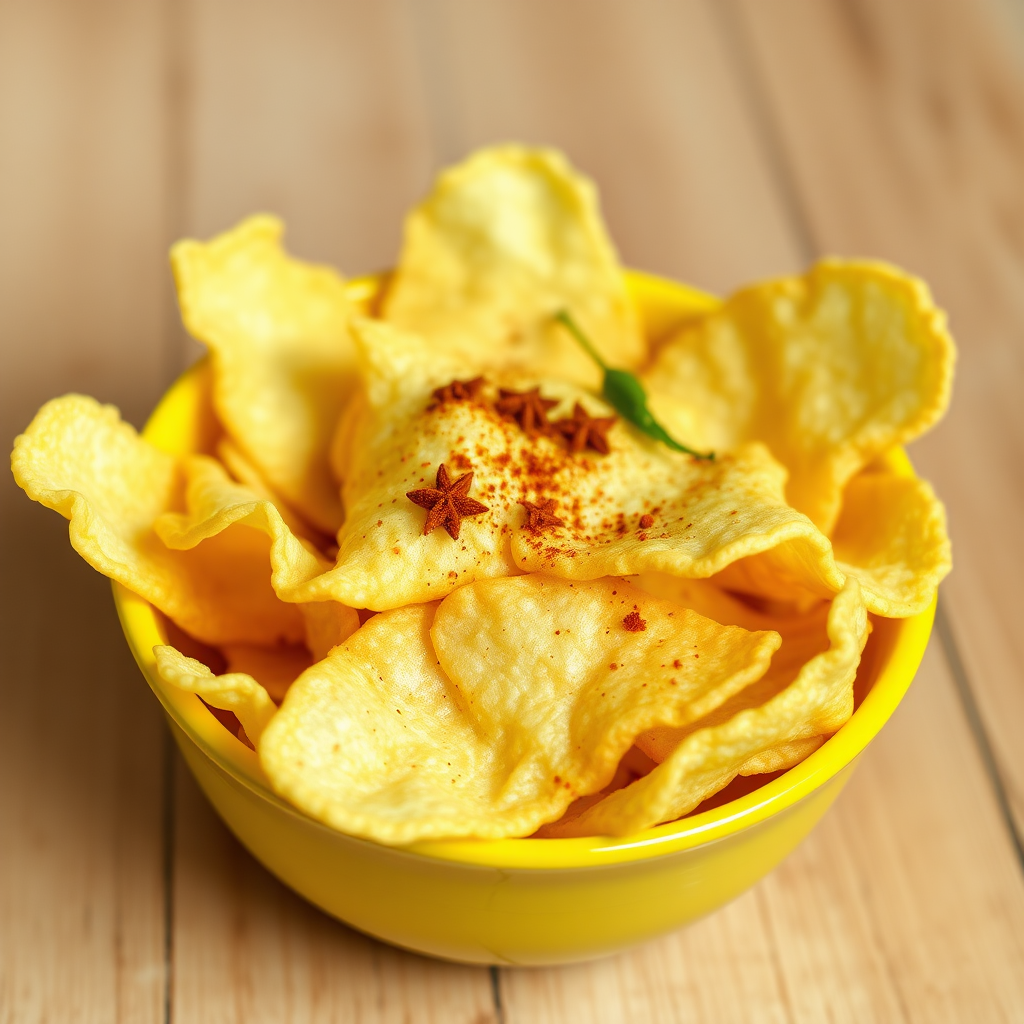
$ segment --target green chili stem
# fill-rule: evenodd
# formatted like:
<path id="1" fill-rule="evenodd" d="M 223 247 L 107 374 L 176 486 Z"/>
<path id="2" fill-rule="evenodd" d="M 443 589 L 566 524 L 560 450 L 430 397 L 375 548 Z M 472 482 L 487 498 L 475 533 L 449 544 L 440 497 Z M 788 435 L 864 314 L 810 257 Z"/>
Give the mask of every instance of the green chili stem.
<path id="1" fill-rule="evenodd" d="M 609 368 L 587 337 L 576 323 L 567 310 L 564 309 L 555 314 L 555 320 L 562 324 L 576 339 L 599 366 L 606 372 Z"/>
<path id="2" fill-rule="evenodd" d="M 714 460 L 714 452 L 701 453 L 676 441 L 654 417 L 648 408 L 646 394 L 640 379 L 628 371 L 610 368 L 601 357 L 567 310 L 562 309 L 555 314 L 554 319 L 568 330 L 590 356 L 603 370 L 602 394 L 606 401 L 626 419 L 649 436 L 675 450 L 702 460 Z"/>

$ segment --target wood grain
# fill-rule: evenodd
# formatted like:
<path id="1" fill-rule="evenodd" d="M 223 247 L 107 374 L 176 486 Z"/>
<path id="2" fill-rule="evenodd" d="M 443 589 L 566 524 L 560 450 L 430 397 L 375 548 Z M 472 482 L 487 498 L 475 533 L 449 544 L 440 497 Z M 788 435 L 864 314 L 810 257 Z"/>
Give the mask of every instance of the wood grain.
<path id="1" fill-rule="evenodd" d="M 432 91 L 451 98 L 449 108 L 435 116 L 454 145 L 451 160 L 480 145 L 509 139 L 558 146 L 597 183 L 611 233 L 626 264 L 690 281 L 713 291 L 727 291 L 750 278 L 794 270 L 802 258 L 774 196 L 772 176 L 764 161 L 708 3 L 642 0 L 626 5 L 610 0 L 566 0 L 550 5 L 520 4 L 498 0 L 431 0 L 432 42 L 439 52 L 437 74 L 446 76 L 448 87 Z"/>
<path id="2" fill-rule="evenodd" d="M 839 801 L 806 842 L 769 877 L 722 912 L 662 940 L 617 958 L 557 971 L 502 971 L 508 1022 L 611 1022 L 640 1019 L 657 1024 L 733 1021 L 766 1022 L 911 1022 L 1012 1021 L 1024 1003 L 1024 980 L 1018 968 L 1024 953 L 1024 890 L 978 755 L 963 725 L 961 709 L 940 652 L 932 648 L 904 704 L 868 752 Z"/>
<path id="3" fill-rule="evenodd" d="M 285 215 L 292 251 L 358 273 L 393 261 L 403 211 L 426 187 L 431 170 L 482 143 L 513 138 L 559 145 L 596 180 L 626 262 L 724 292 L 748 279 L 794 270 L 818 249 L 884 256 L 923 273 L 951 312 L 963 355 L 952 418 L 914 454 L 948 501 L 959 564 L 946 592 L 953 631 L 1019 821 L 1024 821 L 1024 644 L 1017 627 L 1023 542 L 1014 527 L 1021 495 L 1024 413 L 1014 391 L 1024 359 L 1024 202 L 1019 185 L 1024 143 L 1023 45 L 1013 48 L 998 0 L 886 3 L 882 0 L 637 0 L 627 6 L 610 0 L 385 0 L 376 4 L 222 0 L 0 3 L 0 345 L 0 417 L 11 437 L 45 398 L 72 388 L 115 401 L 139 423 L 175 368 L 191 357 L 170 306 L 165 246 L 178 233 L 208 236 L 258 208 Z M 162 724 L 120 637 L 106 585 L 68 550 L 65 523 L 25 500 L 8 478 L 0 487 L 0 647 L 5 654 L 0 750 L 0 946 L 0 1024 L 45 1021 L 538 1021 L 1017 1021 L 1024 1013 L 1024 880 L 942 650 L 934 646 L 908 699 L 868 753 L 835 809 L 797 853 L 752 892 L 699 924 L 619 957 L 567 969 L 497 972 L 499 1002 L 487 971 L 441 964 L 388 948 L 324 917 L 279 885 L 225 832 L 181 766 L 174 769 L 171 849 L 163 850 Z"/>
<path id="4" fill-rule="evenodd" d="M 951 812 L 949 795 L 931 781 L 944 762 L 931 762 L 934 773 L 921 772 L 920 749 L 890 740 L 888 769 L 905 784 L 897 790 L 879 771 L 865 772 L 855 785 L 867 794 L 856 807 L 846 800 L 834 814 L 849 834 L 861 834 L 863 805 L 877 807 L 873 837 L 881 845 L 888 828 L 899 836 L 888 844 L 921 851 L 921 875 L 892 859 L 878 861 L 863 844 L 856 859 L 828 830 L 742 903 L 742 944 L 719 933 L 732 923 L 723 916 L 615 962 L 551 972 L 502 972 L 507 1020 L 732 1019 L 730 1001 L 743 992 L 741 1019 L 752 1019 L 753 1005 L 768 1019 L 926 1019 L 939 1003 L 929 1000 L 932 973 L 976 944 L 994 944 L 993 978 L 976 962 L 954 974 L 962 988 L 945 999 L 949 1014 L 1021 1004 L 1013 970 L 1024 914 L 1021 879 L 948 673 L 933 667 L 934 703 L 918 714 L 937 728 L 933 743 L 973 763 Z M 778 264 L 759 273 L 781 273 L 800 259 L 805 234 L 785 186 L 787 151 L 774 150 L 751 85 L 757 78 L 727 26 L 704 6 L 645 5 L 635 21 L 613 5 L 588 4 L 585 21 L 571 3 L 543 10 L 526 5 L 448 1 L 438 8 L 445 20 L 433 27 L 432 44 L 442 49 L 449 83 L 434 94 L 458 98 L 443 125 L 448 146 L 470 147 L 499 137 L 556 138 L 599 180 L 615 231 L 618 204 L 634 204 L 626 216 L 626 258 L 674 274 L 717 251 L 716 285 L 731 286 L 751 274 L 750 252 L 771 254 Z M 630 119 L 655 118 L 665 95 L 699 97 L 702 121 L 687 120 L 682 102 L 647 136 Z M 994 890 L 938 889 L 915 882 L 954 877 L 981 863 L 980 874 L 999 877 Z M 987 901 L 1004 886 L 1011 895 L 1007 927 L 993 931 Z M 957 921 L 963 932 L 935 931 L 933 912 Z M 956 848 L 961 828 L 987 839 L 967 850 Z M 737 206 L 742 208 L 742 246 L 726 227 Z M 744 947 L 745 959 L 701 955 L 734 944 Z M 672 231 L 678 193 L 685 193 L 686 225 Z M 931 800 L 926 823 L 908 812 L 924 798 Z M 704 173 L 679 174 L 682 153 Z M 898 926 L 887 908 L 900 907 Z M 886 894 L 867 903 L 865 892 Z M 646 251 L 657 263 L 632 256 Z M 955 792 L 960 775 L 947 780 Z"/>
<path id="5" fill-rule="evenodd" d="M 1024 409 L 1018 387 L 1024 372 L 1024 210 L 1020 173 L 1024 163 L 1024 84 L 1020 53 L 1002 38 L 1000 13 L 992 4 L 941 0 L 935 3 L 889 4 L 875 0 L 841 4 L 786 0 L 773 6 L 741 2 L 742 22 L 817 247 L 823 251 L 872 255 L 898 262 L 926 278 L 949 313 L 961 354 L 951 415 L 936 432 L 915 446 L 912 454 L 948 504 L 956 567 L 945 588 L 952 627 L 1000 769 L 1020 835 L 1024 836 L 1024 638 L 1019 610 L 1024 600 L 1024 536 L 1013 525 L 1024 502 Z"/>
<path id="6" fill-rule="evenodd" d="M 488 971 L 442 963 L 398 950 L 351 930 L 324 915 L 273 879 L 234 839 L 216 817 L 179 758 L 177 776 L 172 1020 L 200 1024 L 243 1021 L 247 1024 L 330 1024 L 337 1021 L 395 1024 L 408 1021 L 443 1024 L 484 1024 L 495 1021 Z"/>
<path id="7" fill-rule="evenodd" d="M 420 79 L 401 5 L 393 3 L 290 4 L 274 0 L 247 3 L 221 0 L 194 5 L 181 25 L 190 107 L 184 118 L 183 150 L 187 155 L 182 207 L 186 232 L 202 236 L 222 230 L 249 213 L 263 209 L 281 214 L 289 226 L 288 244 L 299 257 L 329 260 L 353 275 L 389 265 L 398 247 L 403 212 L 426 186 L 431 159 L 420 100 Z M 222 1021 L 487 1021 L 493 1009 L 488 971 L 445 967 L 368 940 L 321 915 L 276 883 L 226 833 L 189 780 L 183 778 L 176 807 L 172 1020 L 193 1024 Z"/>
<path id="8" fill-rule="evenodd" d="M 162 1020 L 165 976 L 161 820 L 162 722 L 121 637 L 108 585 L 69 549 L 65 520 L 27 500 L 7 473 L 0 482 L 0 648 L 4 655 L 0 722 L 0 1021 L 27 1024 L 45 1021 L 116 1021 L 149 1024 Z M 137 422 L 160 392 L 163 265 L 160 8 L 152 3 L 100 2 L 87 5 L 46 0 L 36 4 L 0 4 L 0 336 L 3 346 L 0 400 L 2 435 L 10 442 L 43 401 L 70 388 L 118 402 Z"/>

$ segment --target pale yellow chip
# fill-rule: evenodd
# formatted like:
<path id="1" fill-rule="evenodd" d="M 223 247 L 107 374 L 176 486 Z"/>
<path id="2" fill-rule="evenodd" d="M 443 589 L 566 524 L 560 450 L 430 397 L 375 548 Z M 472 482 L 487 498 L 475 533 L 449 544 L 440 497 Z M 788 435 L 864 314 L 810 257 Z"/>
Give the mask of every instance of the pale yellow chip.
<path id="1" fill-rule="evenodd" d="M 213 358 L 215 407 L 228 432 L 269 485 L 318 529 L 333 535 L 342 520 L 340 501 L 328 463 L 328 447 L 335 423 L 354 386 L 354 359 L 348 329 L 351 312 L 343 281 L 333 269 L 301 262 L 287 255 L 280 242 L 284 227 L 276 217 L 253 216 L 207 243 L 187 239 L 174 245 L 171 255 L 183 320 L 190 333 L 209 347 Z"/>
<path id="2" fill-rule="evenodd" d="M 262 765 L 277 791 L 311 816 L 345 832 L 396 845 L 438 836 L 492 838 L 529 834 L 562 814 L 574 798 L 608 785 L 636 733 L 657 723 L 683 723 L 764 672 L 778 636 L 722 626 L 614 580 L 577 585 L 559 580 L 524 577 L 487 581 L 460 589 L 439 606 L 431 603 L 380 613 L 294 683 L 258 747 Z M 646 617 L 645 628 L 628 629 L 622 621 L 631 611 Z M 531 615 L 535 629 L 512 625 Z"/>
<path id="3" fill-rule="evenodd" d="M 738 291 L 720 310 L 685 328 L 663 346 L 645 377 L 656 413 L 692 446 L 728 452 L 751 440 L 762 440 L 788 471 L 787 499 L 828 534 L 838 519 L 844 484 L 878 455 L 921 434 L 939 419 L 949 403 L 955 352 L 943 312 L 936 308 L 924 283 L 883 263 L 823 260 L 804 275 L 770 281 Z"/>
<path id="4" fill-rule="evenodd" d="M 636 368 L 645 356 L 645 344 L 615 253 L 600 216 L 595 188 L 555 151 L 510 145 L 481 150 L 440 176 L 430 196 L 407 216 L 403 251 L 384 302 L 383 315 L 390 323 L 422 334 L 433 348 L 491 367 L 517 368 L 533 374 L 560 377 L 599 387 L 600 375 L 594 364 L 551 318 L 559 310 L 569 308 L 611 366 Z"/>
<path id="5" fill-rule="evenodd" d="M 272 647 L 265 647 L 249 644 L 222 645 L 221 650 L 227 663 L 227 674 L 244 674 L 253 678 L 264 688 L 276 704 L 280 704 L 291 685 L 315 660 L 306 646 L 296 645 Z"/>
<path id="6" fill-rule="evenodd" d="M 158 673 L 163 680 L 183 690 L 196 694 L 213 707 L 232 712 L 236 715 L 250 741 L 256 745 L 263 731 L 276 712 L 276 706 L 267 690 L 251 676 L 243 672 L 232 672 L 217 676 L 202 662 L 185 656 L 171 646 L 158 645 L 153 649 Z"/>
<path id="7" fill-rule="evenodd" d="M 743 770 L 762 770 L 768 766 L 757 761 L 766 752 L 775 750 L 779 765 L 791 762 L 794 754 L 809 748 L 819 737 L 834 732 L 849 719 L 853 709 L 853 682 L 868 633 L 866 609 L 856 581 L 852 579 L 834 600 L 828 618 L 829 648 L 805 663 L 792 683 L 759 706 L 745 708 L 722 723 L 693 730 L 656 769 L 631 785 L 613 793 L 552 834 L 563 835 L 626 835 L 684 815 L 727 784 Z"/>
<path id="8" fill-rule="evenodd" d="M 229 436 L 223 435 L 216 444 L 216 458 L 236 481 L 263 499 L 273 502 L 285 523 L 294 534 L 318 545 L 325 544 L 325 536 L 302 519 L 279 495 L 275 494 L 246 455 Z"/>
<path id="9" fill-rule="evenodd" d="M 71 395 L 47 402 L 15 444 L 11 464 L 16 480 L 29 496 L 69 518 L 71 545 L 95 568 L 152 603 L 188 633 L 207 643 L 253 642 L 258 643 L 301 642 L 305 632 L 300 610 L 278 599 L 270 583 L 270 540 L 264 533 L 249 529 L 224 531 L 190 550 L 169 550 L 154 530 L 154 522 L 165 513 L 186 508 L 186 478 L 177 460 L 144 441 L 129 424 L 122 422 L 116 409 L 83 396 Z"/>
<path id="10" fill-rule="evenodd" d="M 844 578 L 832 560 L 830 543 L 807 518 L 789 507 L 783 499 L 784 472 L 761 445 L 712 462 L 699 462 L 669 450 L 620 420 L 608 430 L 609 454 L 573 453 L 550 435 L 529 432 L 494 409 L 498 386 L 524 390 L 539 385 L 541 395 L 559 402 L 548 414 L 552 420 L 569 415 L 578 402 L 596 417 L 612 413 L 602 401 L 568 383 L 544 379 L 491 376 L 476 400 L 437 402 L 432 390 L 473 372 L 455 361 L 426 353 L 419 339 L 382 323 L 360 322 L 356 332 L 365 378 L 366 411 L 356 426 L 345 430 L 352 443 L 344 491 L 347 519 L 338 536 L 337 566 L 296 592 L 302 600 L 331 598 L 350 606 L 384 609 L 443 596 L 469 581 L 527 570 L 583 580 L 660 569 L 682 575 L 707 576 L 749 553 L 773 549 L 775 561 L 813 593 L 826 598 L 841 587 Z M 457 541 L 440 528 L 424 537 L 426 512 L 407 497 L 409 491 L 434 487 L 441 463 L 452 477 L 474 473 L 469 497 L 486 505 L 488 512 L 463 519 Z M 535 534 L 524 526 L 527 517 L 520 503 L 553 500 L 565 526 Z M 649 513 L 655 524 L 646 530 L 639 523 Z"/>
<path id="11" fill-rule="evenodd" d="M 886 617 L 899 618 L 919 614 L 933 602 L 939 582 L 951 571 L 951 550 L 944 509 L 928 482 L 886 469 L 865 471 L 852 479 L 844 490 L 842 512 L 832 534 L 834 566 L 842 576 L 855 576 L 860 582 L 870 611 Z M 800 572 L 780 571 L 778 550 L 741 559 L 724 568 L 715 579 L 720 586 L 774 600 L 812 603 L 817 595 Z"/>
<path id="12" fill-rule="evenodd" d="M 165 512 L 153 524 L 157 534 L 170 549 L 185 551 L 209 543 L 211 538 L 246 536 L 251 532 L 262 533 L 270 540 L 268 555 L 271 584 L 278 597 L 293 603 L 301 587 L 324 572 L 330 565 L 311 542 L 293 535 L 274 501 L 261 498 L 250 489 L 230 480 L 222 466 L 210 457 L 198 455 L 184 458 L 186 512 Z M 304 621 L 307 647 L 318 660 L 358 628 L 358 615 L 354 609 L 332 600 L 323 600 L 312 603 L 300 603 Z"/>

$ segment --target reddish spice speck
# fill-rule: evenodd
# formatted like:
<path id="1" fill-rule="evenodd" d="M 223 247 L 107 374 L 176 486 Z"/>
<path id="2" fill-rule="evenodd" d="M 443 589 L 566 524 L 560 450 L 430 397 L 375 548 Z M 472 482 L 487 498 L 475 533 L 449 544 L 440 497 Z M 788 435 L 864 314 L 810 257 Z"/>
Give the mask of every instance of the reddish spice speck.
<path id="1" fill-rule="evenodd" d="M 647 622 L 640 615 L 638 611 L 634 610 L 627 614 L 622 621 L 625 629 L 631 632 L 638 632 L 646 630 L 647 626 Z"/>
<path id="2" fill-rule="evenodd" d="M 610 663 L 609 666 L 609 670 L 613 671 L 617 670 L 618 666 L 616 663 Z"/>
<path id="3" fill-rule="evenodd" d="M 673 667 L 677 669 L 681 667 L 681 662 L 678 658 L 673 661 Z"/>
<path id="4" fill-rule="evenodd" d="M 655 520 L 653 516 L 649 514 L 645 514 L 640 517 L 639 523 L 640 529 L 648 529 L 654 525 Z"/>

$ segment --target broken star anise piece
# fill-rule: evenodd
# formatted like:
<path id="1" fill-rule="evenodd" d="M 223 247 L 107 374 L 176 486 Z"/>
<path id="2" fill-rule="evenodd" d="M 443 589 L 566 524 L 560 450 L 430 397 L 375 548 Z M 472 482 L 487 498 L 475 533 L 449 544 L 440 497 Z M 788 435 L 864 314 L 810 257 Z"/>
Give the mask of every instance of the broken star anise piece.
<path id="1" fill-rule="evenodd" d="M 578 453 L 589 447 L 601 454 L 609 454 L 610 448 L 606 435 L 613 424 L 617 421 L 617 417 L 591 417 L 578 401 L 574 407 L 572 416 L 554 422 L 551 426 L 568 440 L 570 453 Z"/>
<path id="2" fill-rule="evenodd" d="M 522 393 L 501 388 L 499 399 L 495 404 L 495 408 L 499 414 L 516 420 L 525 432 L 532 434 L 545 430 L 548 426 L 547 411 L 558 404 L 558 400 L 543 398 L 539 392 L 539 386 Z"/>
<path id="3" fill-rule="evenodd" d="M 423 532 L 425 536 L 442 524 L 453 539 L 458 539 L 462 518 L 479 515 L 489 511 L 488 507 L 467 496 L 473 482 L 473 472 L 468 472 L 452 482 L 443 462 L 437 470 L 435 488 L 424 488 L 407 492 L 406 497 L 415 504 L 428 510 Z"/>
<path id="4" fill-rule="evenodd" d="M 537 504 L 526 501 L 518 502 L 526 511 L 527 518 L 524 526 L 534 532 L 539 532 L 545 529 L 564 525 L 564 521 L 555 514 L 556 502 L 552 499 L 546 499 Z"/>
<path id="5" fill-rule="evenodd" d="M 469 380 L 453 380 L 449 384 L 435 389 L 432 393 L 434 399 L 441 403 L 452 401 L 459 401 L 472 400 L 476 398 L 485 381 L 482 375 Z"/>

